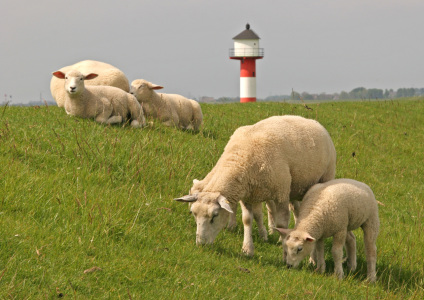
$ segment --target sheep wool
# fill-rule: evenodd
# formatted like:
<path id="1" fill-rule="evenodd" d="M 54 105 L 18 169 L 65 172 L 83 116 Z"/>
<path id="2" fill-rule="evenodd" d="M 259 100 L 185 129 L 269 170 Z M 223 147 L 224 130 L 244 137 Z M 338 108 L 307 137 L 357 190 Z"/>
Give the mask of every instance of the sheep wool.
<path id="1" fill-rule="evenodd" d="M 130 118 L 132 127 L 141 127 L 146 124 L 142 108 L 134 96 L 116 87 L 104 86 L 89 86 L 85 87 L 84 82 L 97 77 L 97 74 L 91 73 L 85 76 L 81 72 L 74 70 L 70 70 L 66 74 L 60 71 L 53 72 L 54 76 L 62 80 L 62 84 L 64 83 L 66 94 L 64 107 L 67 114 L 83 118 L 94 118 L 98 123 L 111 124 L 126 122 Z"/>
<path id="2" fill-rule="evenodd" d="M 234 205 L 241 201 L 244 230 L 244 238 L 242 250 L 246 255 L 254 255 L 254 250 L 252 235 L 252 221 L 254 216 L 259 226 L 262 237 L 266 234 L 260 224 L 261 220 L 258 212 L 263 201 L 274 205 L 267 205 L 270 210 L 269 214 L 276 227 L 287 228 L 290 216 L 289 207 L 289 200 L 300 200 L 309 188 L 316 183 L 331 180 L 335 177 L 336 152 L 330 136 L 324 127 L 316 121 L 297 116 L 290 116 L 274 116 L 252 125 L 238 128 L 231 137 L 216 165 L 203 180 L 194 182 L 190 195 L 174 199 L 178 201 L 192 202 L 191 209 L 197 224 L 196 244 L 202 244 L 213 243 L 216 236 L 223 227 L 227 224 L 230 214 L 234 212 Z"/>
<path id="3" fill-rule="evenodd" d="M 186 98 L 180 95 L 174 94 L 156 93 L 155 90 L 162 89 L 163 87 L 152 83 L 142 79 L 136 79 L 131 84 L 130 93 L 136 96 L 137 99 L 144 109 L 146 116 L 150 116 L 162 122 L 167 126 L 174 126 L 183 129 L 190 129 L 198 131 L 203 121 L 203 116 L 201 108 L 198 102 L 194 100 Z"/>
<path id="4" fill-rule="evenodd" d="M 123 72 L 117 68 L 109 64 L 103 62 L 91 60 L 83 60 L 72 65 L 63 67 L 59 71 L 65 73 L 71 70 L 76 70 L 86 75 L 92 73 L 99 74 L 96 78 L 86 82 L 86 86 L 99 86 L 113 86 L 121 89 L 129 93 L 129 81 Z M 66 91 L 64 89 L 63 82 L 55 76 L 52 76 L 50 84 L 50 88 L 52 96 L 59 107 L 64 107 L 66 95 Z"/>
<path id="5" fill-rule="evenodd" d="M 300 206 L 298 222 L 293 230 L 278 229 L 283 237 L 284 259 L 289 267 L 297 267 L 306 256 L 312 254 L 312 260 L 316 262 L 318 271 L 325 272 L 324 246 L 324 238 L 333 237 L 332 254 L 335 267 L 335 275 L 341 279 L 344 275 L 342 265 L 344 244 L 346 248 L 349 271 L 356 270 L 356 240 L 352 230 L 362 227 L 364 235 L 365 252 L 367 263 L 367 276 L 369 281 L 374 282 L 376 278 L 376 260 L 377 254 L 376 242 L 379 230 L 378 204 L 370 187 L 364 183 L 349 179 L 338 179 L 315 185 L 306 193 Z"/>

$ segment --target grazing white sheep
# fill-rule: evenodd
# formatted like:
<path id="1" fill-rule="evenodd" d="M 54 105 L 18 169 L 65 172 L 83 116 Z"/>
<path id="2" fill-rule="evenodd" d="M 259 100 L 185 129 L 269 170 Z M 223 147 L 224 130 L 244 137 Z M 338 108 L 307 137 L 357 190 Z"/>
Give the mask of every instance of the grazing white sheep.
<path id="1" fill-rule="evenodd" d="M 268 205 L 273 222 L 278 227 L 287 228 L 290 216 L 289 207 L 289 200 L 300 199 L 313 184 L 333 179 L 335 175 L 336 153 L 332 140 L 325 128 L 316 121 L 296 116 L 274 116 L 252 125 L 238 128 L 231 137 L 216 165 L 203 180 L 194 182 L 190 195 L 174 199 L 177 201 L 192 202 L 191 209 L 197 224 L 196 244 L 203 244 L 212 243 L 219 232 L 226 225 L 235 205 L 241 200 L 243 213 L 244 237 L 242 251 L 248 255 L 254 255 L 254 250 L 252 235 L 252 220 L 253 212 L 257 213 L 264 201 L 273 201 L 273 205 Z M 266 231 L 261 228 L 261 220 L 257 220 L 261 235 L 266 236 Z"/>
<path id="2" fill-rule="evenodd" d="M 132 127 L 141 127 L 145 124 L 145 120 L 142 108 L 134 96 L 116 87 L 104 86 L 89 86 L 85 87 L 84 82 L 97 77 L 97 74 L 91 73 L 84 76 L 81 72 L 74 70 L 70 70 L 66 74 L 60 71 L 53 72 L 53 75 L 63 80 L 64 86 L 67 93 L 65 100 L 65 109 L 67 114 L 83 118 L 93 118 L 98 122 L 108 124 L 120 123 L 125 122 L 130 118 Z"/>
<path id="3" fill-rule="evenodd" d="M 71 70 L 77 70 L 83 74 L 87 74 L 94 73 L 99 75 L 95 78 L 86 82 L 87 86 L 91 85 L 112 86 L 119 88 L 125 91 L 125 92 L 129 92 L 129 82 L 127 78 L 123 72 L 117 68 L 109 64 L 102 62 L 91 60 L 85 60 L 76 63 L 72 65 L 63 67 L 59 71 L 66 73 Z M 54 76 L 52 76 L 50 84 L 51 93 L 54 99 L 59 107 L 64 107 L 66 96 L 66 91 L 64 90 L 63 83 L 61 80 Z"/>
<path id="4" fill-rule="evenodd" d="M 199 103 L 192 99 L 188 99 L 180 95 L 172 94 L 156 93 L 155 90 L 162 89 L 163 87 L 152 83 L 142 79 L 136 79 L 131 84 L 130 93 L 136 96 L 137 99 L 142 105 L 146 115 L 158 119 L 167 126 L 175 126 L 182 129 L 192 129 L 198 131 L 203 121 L 203 115 Z"/>
<path id="5" fill-rule="evenodd" d="M 300 205 L 298 222 L 293 229 L 277 228 L 284 238 L 283 243 L 285 261 L 289 267 L 297 267 L 304 258 L 314 252 L 314 259 L 317 265 L 317 271 L 325 272 L 324 247 L 324 238 L 333 237 L 332 254 L 335 266 L 335 275 L 341 279 L 344 275 L 342 265 L 343 247 L 346 243 L 346 250 L 348 262 L 348 268 L 352 271 L 356 269 L 356 239 L 351 231 L 361 227 L 364 233 L 364 240 L 367 264 L 367 278 L 373 283 L 376 279 L 376 241 L 379 229 L 378 204 L 371 189 L 364 183 L 349 179 L 338 179 L 314 185 L 306 194 Z"/>

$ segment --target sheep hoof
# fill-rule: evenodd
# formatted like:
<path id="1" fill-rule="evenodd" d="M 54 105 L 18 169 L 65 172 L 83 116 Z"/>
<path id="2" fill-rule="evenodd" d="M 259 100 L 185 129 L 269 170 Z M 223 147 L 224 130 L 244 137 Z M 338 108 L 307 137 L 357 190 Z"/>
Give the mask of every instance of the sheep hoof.
<path id="1" fill-rule="evenodd" d="M 242 250 L 243 254 L 249 257 L 251 257 L 255 254 L 254 253 L 253 247 L 247 247 L 243 246 Z"/>

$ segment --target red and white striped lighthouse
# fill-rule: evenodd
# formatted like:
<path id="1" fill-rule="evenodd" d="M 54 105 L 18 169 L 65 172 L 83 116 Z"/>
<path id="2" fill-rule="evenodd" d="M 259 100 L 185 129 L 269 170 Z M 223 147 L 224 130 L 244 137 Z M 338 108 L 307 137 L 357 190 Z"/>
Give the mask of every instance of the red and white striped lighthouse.
<path id="1" fill-rule="evenodd" d="M 233 38 L 234 42 L 234 48 L 230 49 L 230 59 L 240 60 L 240 103 L 249 102 L 256 102 L 256 59 L 262 59 L 264 55 L 263 48 L 259 48 L 259 36 L 254 31 L 250 29 L 250 25 L 246 23 L 246 29 L 242 32 Z"/>

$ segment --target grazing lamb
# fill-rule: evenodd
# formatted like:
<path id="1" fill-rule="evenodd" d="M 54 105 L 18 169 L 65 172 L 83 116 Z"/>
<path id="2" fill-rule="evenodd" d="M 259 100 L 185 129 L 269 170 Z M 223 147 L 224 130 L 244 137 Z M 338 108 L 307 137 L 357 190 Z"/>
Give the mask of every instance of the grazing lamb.
<path id="1" fill-rule="evenodd" d="M 203 244 L 212 243 L 219 232 L 226 225 L 235 205 L 240 201 L 242 205 L 242 218 L 244 226 L 244 238 L 242 251 L 248 255 L 254 255 L 254 249 L 252 235 L 252 214 L 257 215 L 263 201 L 274 203 L 268 206 L 273 222 L 277 227 L 287 228 L 290 216 L 289 207 L 289 200 L 300 199 L 313 184 L 333 179 L 335 175 L 336 153 L 332 140 L 325 128 L 316 121 L 297 116 L 274 116 L 252 125 L 238 128 L 231 137 L 216 165 L 202 181 L 195 181 L 189 195 L 173 200 L 187 202 L 193 202 L 191 209 L 197 224 L 196 244 Z M 261 219 L 257 220 L 261 234 L 267 236 L 261 226 Z"/>
<path id="2" fill-rule="evenodd" d="M 332 254 L 335 266 L 335 275 L 342 280 L 344 275 L 342 265 L 343 247 L 346 243 L 346 250 L 348 262 L 348 268 L 352 271 L 356 269 L 356 239 L 351 231 L 361 227 L 364 233 L 364 240 L 367 264 L 367 278 L 373 283 L 376 279 L 376 241 L 379 229 L 378 204 L 371 189 L 364 183 L 349 179 L 338 179 L 314 185 L 305 195 L 300 205 L 298 222 L 293 230 L 277 228 L 284 238 L 283 243 L 285 261 L 289 267 L 297 267 L 302 260 L 313 251 L 316 261 L 318 271 L 325 272 L 324 248 L 324 238 L 333 237 Z"/>
<path id="3" fill-rule="evenodd" d="M 125 92 L 129 92 L 129 82 L 127 78 L 123 72 L 115 67 L 109 64 L 102 62 L 91 60 L 84 60 L 69 66 L 66 66 L 60 69 L 61 72 L 65 73 L 71 70 L 76 70 L 84 74 L 94 73 L 99 75 L 95 78 L 86 82 L 86 86 L 90 85 L 113 86 L 121 89 L 125 91 Z M 63 87 L 63 82 L 53 75 L 50 84 L 51 93 L 54 99 L 59 107 L 64 107 L 65 103 L 66 96 L 66 92 Z"/>
<path id="4" fill-rule="evenodd" d="M 98 122 L 108 124 L 121 123 L 131 119 L 131 126 L 136 127 L 141 127 L 145 124 L 145 120 L 142 108 L 134 96 L 116 87 L 104 86 L 89 86 L 85 87 L 84 82 L 97 77 L 97 74 L 91 73 L 85 76 L 81 72 L 74 70 L 70 70 L 66 74 L 60 71 L 53 72 L 53 75 L 60 79 L 65 79 L 64 84 L 67 94 L 65 100 L 65 109 L 67 114 L 83 118 L 93 118 Z"/>
<path id="5" fill-rule="evenodd" d="M 164 88 L 142 79 L 136 79 L 131 84 L 130 93 L 136 96 L 137 99 L 142 105 L 146 115 L 158 119 L 167 126 L 175 126 L 182 129 L 192 129 L 198 131 L 203 121 L 203 115 L 200 105 L 194 100 L 188 99 L 180 95 L 172 94 L 156 93 L 155 90 Z"/>

